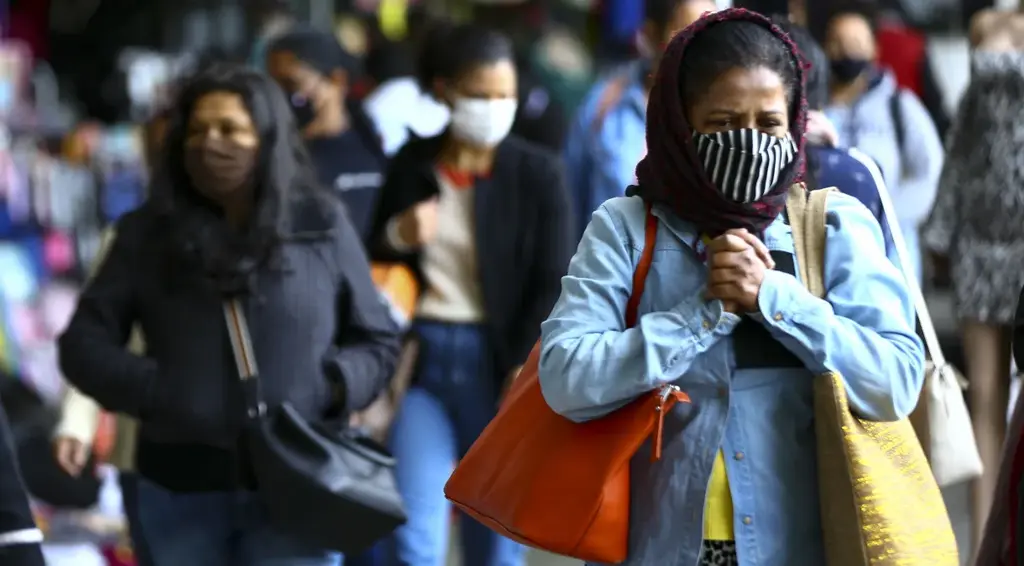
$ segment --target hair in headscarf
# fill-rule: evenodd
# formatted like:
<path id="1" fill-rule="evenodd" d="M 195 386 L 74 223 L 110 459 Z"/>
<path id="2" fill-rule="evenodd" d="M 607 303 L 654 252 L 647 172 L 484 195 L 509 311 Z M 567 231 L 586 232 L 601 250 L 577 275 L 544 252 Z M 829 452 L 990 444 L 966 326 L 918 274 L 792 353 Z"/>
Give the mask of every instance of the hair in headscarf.
<path id="1" fill-rule="evenodd" d="M 784 207 L 789 186 L 802 178 L 804 163 L 804 137 L 807 109 L 804 93 L 804 64 L 797 49 L 788 36 L 763 15 L 743 9 L 730 9 L 708 14 L 680 32 L 670 41 L 660 62 L 649 98 L 646 131 L 647 153 L 636 168 L 638 185 L 629 190 L 649 202 L 665 205 L 682 219 L 692 223 L 704 234 L 716 236 L 730 229 L 743 228 L 759 234 L 778 217 Z M 788 87 L 790 132 L 798 147 L 797 157 L 783 171 L 779 181 L 762 199 L 751 203 L 734 202 L 722 195 L 709 178 L 697 154 L 686 110 L 715 77 L 700 76 L 711 70 L 718 76 L 732 68 L 762 66 L 780 73 Z M 704 35 L 730 31 L 728 40 L 715 42 L 706 49 L 690 49 L 692 44 L 702 44 Z M 781 64 L 775 60 L 780 47 L 784 55 Z M 716 26 L 727 26 L 715 31 Z M 701 59 L 688 60 L 690 56 Z"/>

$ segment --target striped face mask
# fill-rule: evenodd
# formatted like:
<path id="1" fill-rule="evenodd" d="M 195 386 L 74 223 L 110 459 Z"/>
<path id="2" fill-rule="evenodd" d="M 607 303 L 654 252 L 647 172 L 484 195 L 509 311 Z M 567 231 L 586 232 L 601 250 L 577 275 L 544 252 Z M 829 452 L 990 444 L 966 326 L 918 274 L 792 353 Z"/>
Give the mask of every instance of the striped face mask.
<path id="1" fill-rule="evenodd" d="M 693 138 L 697 153 L 709 178 L 724 196 L 733 201 L 747 203 L 758 201 L 776 185 L 784 169 L 795 159 L 797 147 L 789 133 L 783 139 L 754 129 L 738 129 L 710 134 L 695 134 Z"/>

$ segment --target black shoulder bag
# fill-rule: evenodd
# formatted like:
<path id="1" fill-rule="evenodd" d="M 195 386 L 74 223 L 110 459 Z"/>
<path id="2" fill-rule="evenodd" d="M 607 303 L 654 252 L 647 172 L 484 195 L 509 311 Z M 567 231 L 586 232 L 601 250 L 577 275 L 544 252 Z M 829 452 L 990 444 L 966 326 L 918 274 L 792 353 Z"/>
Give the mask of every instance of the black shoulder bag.
<path id="1" fill-rule="evenodd" d="M 404 507 L 393 476 L 394 458 L 372 439 L 353 430 L 336 430 L 317 422 L 308 422 L 289 403 L 267 410 L 260 391 L 256 364 L 244 310 L 239 300 L 231 299 L 224 302 L 225 317 L 243 390 L 249 419 L 249 446 L 260 498 L 267 506 L 272 523 L 283 531 L 320 548 L 351 554 L 365 550 L 406 521 Z"/>

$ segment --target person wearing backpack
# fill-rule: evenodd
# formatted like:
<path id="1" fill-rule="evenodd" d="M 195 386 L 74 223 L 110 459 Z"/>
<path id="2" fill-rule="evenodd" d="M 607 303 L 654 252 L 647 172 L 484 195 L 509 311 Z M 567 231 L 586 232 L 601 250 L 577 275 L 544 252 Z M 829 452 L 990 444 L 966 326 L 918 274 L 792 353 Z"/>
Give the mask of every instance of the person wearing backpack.
<path id="1" fill-rule="evenodd" d="M 861 201 L 878 221 L 882 231 L 887 256 L 895 265 L 899 265 L 895 247 L 890 230 L 883 213 L 880 193 L 881 175 L 875 163 L 861 151 L 838 146 L 838 135 L 835 128 L 822 111 L 828 101 L 829 81 L 828 60 L 822 48 L 807 29 L 786 19 L 774 18 L 775 22 L 799 48 L 809 64 L 806 79 L 806 98 L 809 110 L 806 134 L 807 138 L 806 157 L 807 161 L 806 180 L 809 186 L 816 188 L 835 187 Z"/>
<path id="2" fill-rule="evenodd" d="M 875 161 L 893 198 L 896 212 L 919 280 L 922 274 L 918 228 L 930 212 L 935 199 L 944 156 L 942 143 L 931 117 L 915 93 L 899 88 L 892 73 L 876 66 L 877 46 L 871 17 L 856 9 L 842 8 L 833 13 L 828 25 L 824 47 L 830 62 L 831 81 L 830 100 L 825 112 L 837 129 L 840 145 L 858 149 Z"/>
<path id="3" fill-rule="evenodd" d="M 598 82 L 582 104 L 569 127 L 564 152 L 567 179 L 579 226 L 585 226 L 593 212 L 606 200 L 623 195 L 626 187 L 633 183 L 636 164 L 644 154 L 647 95 L 652 85 L 651 72 L 657 65 L 661 48 L 673 34 L 689 25 L 704 13 L 717 10 L 712 0 L 645 0 L 645 20 L 640 35 L 645 55 L 625 68 Z"/>

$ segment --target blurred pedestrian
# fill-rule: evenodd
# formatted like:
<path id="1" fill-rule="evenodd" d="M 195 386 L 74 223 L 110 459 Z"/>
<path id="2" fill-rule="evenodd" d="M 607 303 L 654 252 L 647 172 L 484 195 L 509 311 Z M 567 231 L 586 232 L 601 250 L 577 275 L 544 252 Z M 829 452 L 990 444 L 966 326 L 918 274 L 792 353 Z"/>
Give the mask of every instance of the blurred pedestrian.
<path id="1" fill-rule="evenodd" d="M 647 98 L 653 79 L 652 69 L 657 67 L 663 47 L 674 34 L 694 21 L 703 13 L 717 10 L 716 4 L 711 0 L 645 0 L 645 20 L 641 32 L 643 57 L 597 84 L 583 102 L 570 126 L 565 145 L 565 159 L 569 186 L 580 231 L 589 221 L 591 214 L 607 199 L 623 195 L 626 188 L 634 182 L 636 165 L 644 153 Z"/>
<path id="2" fill-rule="evenodd" d="M 834 126 L 823 111 L 828 102 L 829 90 L 829 69 L 828 60 L 822 48 L 806 28 L 787 21 L 777 21 L 776 24 L 786 32 L 798 47 L 809 65 L 806 75 L 806 99 L 809 107 L 806 135 L 807 181 L 810 187 L 819 188 L 835 187 L 861 201 L 878 221 L 883 233 L 887 257 L 899 267 L 894 243 L 882 209 L 880 186 L 884 186 L 884 181 L 877 166 L 871 158 L 858 150 L 839 146 L 839 136 Z"/>
<path id="3" fill-rule="evenodd" d="M 267 77 L 244 67 L 212 67 L 188 80 L 171 112 L 162 158 L 145 205 L 119 220 L 109 254 L 83 291 L 76 311 L 59 344 L 61 367 L 70 383 L 109 410 L 140 420 L 136 457 L 139 518 L 156 566 L 294 565 L 303 566 L 337 565 L 338 555 L 309 545 L 267 516 L 246 442 L 247 414 L 222 308 L 226 298 L 238 298 L 246 304 L 264 401 L 272 409 L 286 402 L 305 419 L 326 424 L 347 421 L 347 413 L 366 407 L 387 384 L 399 349 L 398 331 L 372 282 L 363 246 L 342 206 L 317 183 L 285 98 Z M 145 357 L 124 348 L 136 324 L 146 336 Z"/>
<path id="4" fill-rule="evenodd" d="M 876 65 L 877 45 L 871 16 L 857 10 L 843 8 L 835 12 L 830 19 L 824 48 L 829 59 L 831 84 L 830 100 L 825 112 L 837 129 L 840 145 L 860 150 L 875 161 L 892 196 L 894 206 L 918 280 L 922 278 L 922 269 L 919 227 L 931 210 L 935 198 L 944 155 L 944 150 L 933 120 L 915 94 L 899 87 L 891 71 L 881 69 Z"/>
<path id="5" fill-rule="evenodd" d="M 984 529 L 981 538 L 975 539 L 977 549 L 973 563 L 976 566 L 1024 564 L 1024 395 L 1020 395 L 1017 399 L 1002 452 L 991 510 L 983 524 Z M 1012 352 L 1015 359 L 1024 361 L 1024 288 L 1021 288 L 1012 327 Z"/>
<path id="6" fill-rule="evenodd" d="M 413 331 L 421 342 L 418 370 L 391 430 L 391 448 L 397 459 L 396 477 L 408 510 L 408 523 L 397 530 L 391 565 L 434 566 L 446 563 L 451 508 L 442 490 L 454 466 L 494 415 L 501 394 L 517 373 L 538 337 L 539 326 L 557 297 L 559 282 L 573 249 L 572 215 L 557 156 L 509 134 L 516 112 L 517 79 L 511 42 L 501 34 L 466 24 L 448 33 L 448 53 L 441 66 L 424 69 L 422 80 L 451 110 L 451 125 L 440 137 L 410 140 L 391 162 L 372 236 L 374 260 L 404 262 L 420 275 L 424 291 L 417 310 Z M 463 564 L 478 566 L 521 566 L 525 549 L 465 517 L 460 528 Z"/>
<path id="7" fill-rule="evenodd" d="M 1019 119 L 1024 111 L 1024 50 L 1004 38 L 990 36 L 988 41 L 982 39 L 972 55 L 971 81 L 962 98 L 950 133 L 948 158 L 942 173 L 937 202 L 923 230 L 924 244 L 943 259 L 936 264 L 949 269 L 970 386 L 968 393 L 976 440 L 985 470 L 973 487 L 972 521 L 975 540 L 979 540 L 995 494 L 999 459 L 1004 443 L 1011 371 L 1010 329 L 1017 306 L 1018 293 L 1024 282 L 1024 173 L 1019 164 L 1024 147 L 1024 127 Z M 1024 36 L 1018 39 L 1024 47 Z M 1018 367 L 1024 360 L 1017 358 Z"/>
<path id="8" fill-rule="evenodd" d="M 444 39 L 451 25 L 443 21 L 433 20 L 422 25 L 430 27 L 416 35 L 416 42 L 411 44 L 386 44 L 372 48 L 367 63 L 367 71 L 374 76 L 376 85 L 364 101 L 364 107 L 374 122 L 383 139 L 385 153 L 389 155 L 396 153 L 408 140 L 410 136 L 431 137 L 438 135 L 447 127 L 450 117 L 449 109 L 434 97 L 429 88 L 425 90 L 417 79 L 418 68 L 424 66 L 424 60 L 436 61 L 444 56 Z"/>
<path id="9" fill-rule="evenodd" d="M 277 38 L 268 49 L 267 71 L 285 91 L 309 153 L 319 182 L 335 191 L 347 208 L 349 215 L 360 237 L 365 239 L 368 233 L 387 162 L 382 142 L 372 122 L 359 103 L 348 100 L 349 86 L 362 68 L 357 58 L 346 51 L 332 34 L 306 28 L 296 28 Z"/>
<path id="10" fill-rule="evenodd" d="M 103 425 L 100 405 L 74 388 L 69 388 L 62 403 L 61 418 L 54 434 L 54 455 L 61 468 L 70 476 L 78 476 L 86 471 L 90 458 L 105 439 L 97 438 L 108 432 L 99 430 Z M 108 462 L 117 468 L 123 507 L 131 540 L 134 559 L 138 566 L 152 566 L 153 564 L 139 521 L 137 498 L 137 477 L 135 473 L 135 446 L 137 439 L 137 421 L 125 415 L 115 415 L 114 441 Z M 148 178 L 152 177 L 163 152 L 163 144 L 169 117 L 167 112 L 161 112 L 153 117 L 146 125 L 143 131 L 143 154 Z M 108 228 L 102 236 L 100 247 L 91 271 L 95 271 L 105 258 L 116 236 L 115 228 Z M 144 356 L 145 344 L 140 331 L 134 328 L 128 345 L 133 353 Z"/>
<path id="11" fill-rule="evenodd" d="M 852 412 L 864 420 L 893 421 L 906 417 L 916 405 L 923 379 L 924 351 L 912 325 L 913 303 L 900 271 L 885 259 L 881 232 L 875 219 L 855 198 L 837 192 L 828 196 L 823 274 L 824 298 L 813 296 L 795 275 L 794 240 L 783 209 L 802 174 L 805 119 L 803 63 L 794 44 L 764 17 L 745 10 L 728 10 L 702 18 L 670 40 L 657 69 L 647 117 L 648 152 L 638 166 L 634 196 L 609 199 L 594 213 L 562 284 L 562 293 L 542 329 L 539 377 L 545 400 L 558 413 L 578 423 L 598 419 L 671 383 L 684 389 L 694 402 L 666 413 L 661 460 L 653 462 L 649 445 L 641 448 L 631 462 L 629 551 L 626 566 L 738 566 L 819 566 L 826 563 L 817 465 L 813 377 L 827 372 L 842 376 Z M 634 272 L 652 222 L 658 227 L 635 327 L 625 329 L 624 316 L 633 290 Z"/>

